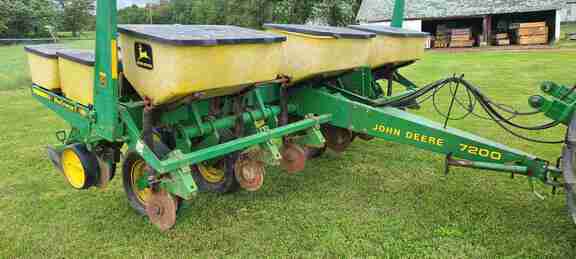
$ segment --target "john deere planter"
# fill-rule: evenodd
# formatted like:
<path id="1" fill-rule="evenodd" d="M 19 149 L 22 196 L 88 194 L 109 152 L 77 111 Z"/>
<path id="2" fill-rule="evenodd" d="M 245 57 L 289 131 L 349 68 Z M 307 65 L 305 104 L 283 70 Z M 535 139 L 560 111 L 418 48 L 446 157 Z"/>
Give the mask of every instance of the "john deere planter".
<path id="1" fill-rule="evenodd" d="M 114 177 L 117 167 L 121 168 L 124 187 L 130 206 L 164 231 L 176 224 L 176 212 L 183 201 L 202 198 L 197 192 L 231 193 L 241 190 L 258 191 L 265 182 L 266 167 L 282 166 L 288 174 L 303 171 L 308 159 L 321 155 L 327 149 L 342 153 L 354 140 L 378 138 L 446 155 L 446 172 L 451 167 L 467 167 L 523 175 L 566 192 L 572 217 L 576 216 L 573 167 L 576 93 L 568 87 L 548 82 L 542 88 L 544 96 L 534 96 L 530 101 L 535 111 L 522 113 L 493 102 L 478 89 L 461 77 L 452 77 L 419 87 L 399 73 L 400 69 L 417 61 L 422 56 L 426 34 L 381 26 L 357 26 L 342 28 L 319 26 L 267 24 L 266 32 L 229 26 L 167 25 L 116 25 L 116 0 L 98 1 L 97 6 L 97 34 L 95 54 L 49 46 L 28 48 L 34 83 L 31 87 L 32 96 L 67 122 L 71 128 L 56 134 L 60 144 L 48 148 L 50 159 L 74 189 L 106 186 Z M 565 145 L 561 167 L 529 154 L 448 126 L 458 105 L 473 113 L 472 107 L 485 110 L 494 123 L 521 137 L 513 128 L 543 130 L 557 126 L 570 125 L 566 141 L 540 141 Z M 427 100 L 434 99 L 439 91 L 448 88 L 454 93 L 442 124 L 409 113 Z M 553 122 L 536 127 L 519 125 L 510 120 L 510 115 L 529 116 L 535 114 L 545 114 Z M 457 97 L 457 91 L 467 92 L 469 104 Z M 393 24 L 401 28 L 402 18 L 398 13 Z M 403 1 L 398 1 L 396 10 L 403 10 Z M 393 92 L 394 86 L 402 86 L 400 90 Z"/>

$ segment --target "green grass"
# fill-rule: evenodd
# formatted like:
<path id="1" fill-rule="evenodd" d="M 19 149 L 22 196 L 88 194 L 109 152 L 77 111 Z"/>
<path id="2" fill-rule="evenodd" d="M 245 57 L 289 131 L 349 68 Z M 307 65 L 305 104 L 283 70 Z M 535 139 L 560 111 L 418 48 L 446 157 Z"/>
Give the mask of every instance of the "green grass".
<path id="1" fill-rule="evenodd" d="M 351 256 L 459 258 L 501 257 L 518 258 L 576 258 L 576 227 L 566 215 L 564 196 L 549 197 L 543 202 L 531 193 L 526 180 L 496 173 L 455 168 L 449 177 L 443 177 L 443 157 L 409 147 L 377 140 L 370 142 L 356 141 L 345 154 L 327 153 L 324 157 L 308 163 L 307 171 L 295 176 L 288 176 L 275 168 L 269 169 L 264 189 L 257 193 L 242 192 L 234 195 L 199 194 L 180 215 L 175 229 L 167 233 L 160 233 L 129 208 L 118 176 L 107 190 L 73 191 L 46 159 L 43 147 L 55 143 L 54 132 L 67 126 L 60 119 L 33 100 L 26 90 L 13 90 L 28 85 L 21 47 L 0 48 L 1 66 L 0 103 L 0 161 L 2 171 L 0 183 L 0 258 L 25 257 L 131 257 L 172 258 L 182 256 L 215 257 L 238 255 L 255 257 L 270 256 L 326 257 Z M 422 84 L 456 73 L 465 73 L 467 79 L 478 85 L 497 101 L 507 103 L 521 109 L 527 109 L 527 97 L 538 93 L 538 83 L 544 79 L 572 85 L 576 80 L 575 51 L 519 53 L 500 52 L 476 53 L 428 53 L 423 61 L 405 70 L 405 75 Z M 450 126 L 458 127 L 550 159 L 557 157 L 561 147 L 528 143 L 511 137 L 492 123 L 474 119 L 454 123 Z M 562 129 L 536 134 L 541 138 L 559 139 L 563 137 Z M 429 104 L 417 113 L 438 120 Z M 543 194 L 549 194 L 549 189 L 539 188 Z"/>
<path id="2" fill-rule="evenodd" d="M 24 46 L 20 45 L 13 45 L 11 46 L 4 46 L 0 47 L 0 55 L 1 59 L 0 64 L 0 92 L 7 90 L 21 89 L 31 84 L 27 63 L 26 54 L 24 51 Z M 65 41 L 62 43 L 72 48 L 85 49 L 93 48 L 93 41 Z"/>
<path id="3" fill-rule="evenodd" d="M 74 37 L 72 33 L 73 32 L 58 32 L 57 35 L 60 39 L 80 38 L 81 39 L 95 39 L 96 33 L 95 31 L 88 31 L 86 32 L 82 32 L 78 33 L 77 37 Z"/>
<path id="4" fill-rule="evenodd" d="M 562 48 L 576 48 L 576 41 L 567 39 L 567 33 L 576 33 L 576 23 L 567 23 L 562 25 L 562 32 L 561 39 L 556 45 L 557 47 Z"/>

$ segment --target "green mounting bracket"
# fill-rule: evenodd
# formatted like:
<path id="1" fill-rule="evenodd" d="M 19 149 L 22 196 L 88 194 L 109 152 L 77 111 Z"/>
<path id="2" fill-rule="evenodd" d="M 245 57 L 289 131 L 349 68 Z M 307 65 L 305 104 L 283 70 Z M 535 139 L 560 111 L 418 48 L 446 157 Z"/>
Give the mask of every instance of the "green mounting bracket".
<path id="1" fill-rule="evenodd" d="M 545 93 L 564 102 L 568 103 L 572 103 L 576 102 L 576 92 L 574 91 L 570 88 L 564 85 L 557 84 L 553 82 L 549 81 L 544 81 L 541 86 L 541 90 Z"/>
<path id="2" fill-rule="evenodd" d="M 576 110 L 576 93 L 574 90 L 562 85 L 557 84 L 553 82 L 544 82 L 541 87 L 541 90 L 546 94 L 550 96 L 550 98 L 538 95 L 530 97 L 529 103 L 533 108 L 537 109 L 547 117 L 553 120 L 568 126 L 573 114 Z"/>
<path id="3" fill-rule="evenodd" d="M 308 129 L 304 135 L 297 138 L 296 142 L 301 145 L 304 146 L 312 147 L 317 148 L 321 148 L 325 146 L 326 141 L 321 131 L 319 126 L 318 126 Z"/>
<path id="4" fill-rule="evenodd" d="M 267 154 L 264 158 L 264 162 L 269 165 L 275 166 L 279 165 L 279 161 L 283 158 L 276 143 L 273 143 L 277 140 L 273 139 L 268 139 L 268 140 L 260 144 L 260 147 L 264 150 L 265 150 Z M 268 126 L 264 126 L 260 128 L 258 128 L 258 133 L 260 133 L 267 134 L 270 130 Z"/>
<path id="5" fill-rule="evenodd" d="M 167 178 L 163 178 L 161 181 L 161 186 L 169 192 L 173 194 L 186 200 L 191 199 L 193 195 L 197 192 L 198 188 L 192 176 L 190 166 L 184 166 L 177 170 L 174 170 L 169 173 L 171 177 Z M 183 152 L 177 150 L 170 153 L 168 157 L 175 159 L 179 159 L 183 157 Z"/>

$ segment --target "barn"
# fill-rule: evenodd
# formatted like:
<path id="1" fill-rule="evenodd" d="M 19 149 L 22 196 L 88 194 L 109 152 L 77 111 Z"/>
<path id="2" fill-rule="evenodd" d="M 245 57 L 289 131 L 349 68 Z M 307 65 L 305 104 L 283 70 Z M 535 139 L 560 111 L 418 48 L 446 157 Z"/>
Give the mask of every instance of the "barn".
<path id="1" fill-rule="evenodd" d="M 527 45 L 552 43 L 560 38 L 560 26 L 569 1 L 562 0 L 416 0 L 406 0 L 405 28 L 428 32 L 432 35 L 431 44 L 435 47 L 468 47 L 488 45 L 507 45 L 518 44 Z M 395 0 L 364 0 L 361 7 L 357 18 L 359 23 L 378 23 L 387 24 L 391 19 Z"/>

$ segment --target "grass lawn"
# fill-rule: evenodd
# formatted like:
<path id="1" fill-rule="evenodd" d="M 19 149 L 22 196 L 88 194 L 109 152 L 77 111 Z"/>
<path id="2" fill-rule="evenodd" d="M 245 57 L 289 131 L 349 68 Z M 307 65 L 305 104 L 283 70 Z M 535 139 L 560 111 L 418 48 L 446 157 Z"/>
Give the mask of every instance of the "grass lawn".
<path id="1" fill-rule="evenodd" d="M 25 257 L 135 257 L 166 258 L 182 256 L 215 257 L 234 255 L 260 257 L 268 255 L 285 256 L 392 256 L 444 258 L 470 258 L 493 257 L 524 258 L 532 257 L 576 258 L 576 228 L 566 214 L 564 196 L 549 196 L 549 189 L 537 187 L 547 198 L 544 202 L 531 193 L 528 183 L 524 178 L 510 179 L 509 175 L 474 170 L 454 169 L 449 177 L 443 177 L 443 157 L 409 147 L 377 140 L 370 142 L 356 141 L 347 152 L 339 155 L 329 152 L 321 158 L 309 163 L 306 171 L 296 176 L 288 176 L 274 168 L 269 169 L 265 187 L 258 193 L 243 192 L 224 196 L 200 194 L 180 213 L 177 228 L 167 233 L 160 233 L 129 208 L 118 176 L 107 190 L 73 191 L 47 161 L 43 147 L 56 142 L 53 132 L 66 127 L 65 123 L 33 100 L 23 87 L 29 85 L 22 46 L 0 47 L 0 133 L 0 166 L 3 170 L 0 186 L 0 258 Z M 527 97 L 538 93 L 538 83 L 544 79 L 572 85 L 576 82 L 575 52 L 547 52 L 428 53 L 424 60 L 404 70 L 404 74 L 422 84 L 456 73 L 462 73 L 496 100 L 527 110 Z M 556 159 L 561 147 L 529 143 L 511 137 L 492 123 L 474 119 L 449 124 L 549 159 Z M 559 139 L 563 138 L 563 128 L 533 135 L 540 138 Z M 429 104 L 417 113 L 433 119 L 440 119 Z M 537 124 L 542 117 L 524 122 Z M 87 47 L 90 43 L 82 42 L 75 45 Z"/>
<path id="2" fill-rule="evenodd" d="M 567 33 L 576 33 L 576 23 L 568 23 L 562 25 L 562 38 L 563 39 L 558 42 L 557 47 L 562 48 L 576 48 L 576 41 L 572 40 L 567 40 L 566 32 Z"/>

